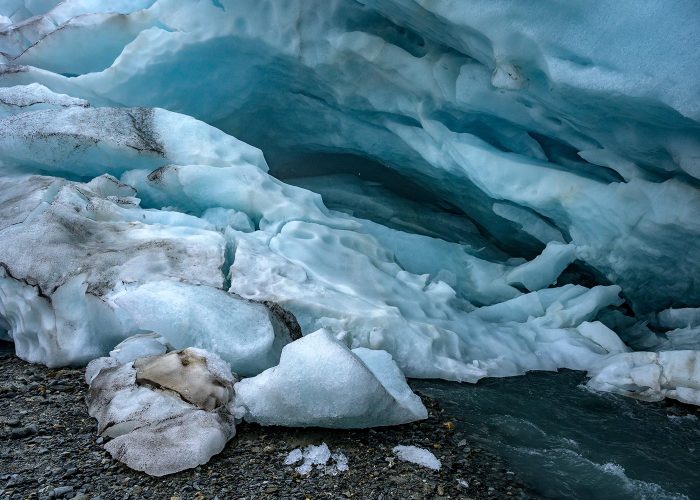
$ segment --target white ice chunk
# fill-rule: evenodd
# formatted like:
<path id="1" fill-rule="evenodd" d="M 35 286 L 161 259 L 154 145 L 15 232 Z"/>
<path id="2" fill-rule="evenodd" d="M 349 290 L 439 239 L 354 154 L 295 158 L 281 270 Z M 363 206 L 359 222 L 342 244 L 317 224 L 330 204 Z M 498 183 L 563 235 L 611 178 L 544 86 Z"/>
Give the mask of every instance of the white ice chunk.
<path id="1" fill-rule="evenodd" d="M 228 227 L 240 231 L 247 232 L 251 232 L 255 230 L 255 226 L 246 213 L 231 209 L 227 209 L 219 207 L 206 209 L 200 217 L 213 225 L 218 231 L 223 231 Z"/>
<path id="2" fill-rule="evenodd" d="M 269 369 L 255 377 L 243 380 L 235 385 L 237 415 L 243 415 L 246 420 L 266 425 L 303 426 L 313 426 L 337 428 L 358 428 L 400 424 L 426 418 L 428 413 L 420 400 L 408 387 L 401 372 L 387 353 L 352 352 L 326 330 L 319 330 L 285 346 L 278 366 Z"/>
<path id="3" fill-rule="evenodd" d="M 593 322 L 582 322 L 577 328 L 580 334 L 594 342 L 602 348 L 604 352 L 612 354 L 627 352 L 630 350 L 615 333 L 601 322 L 597 321 Z"/>
<path id="4" fill-rule="evenodd" d="M 442 465 L 439 459 L 437 459 L 433 453 L 425 449 L 410 445 L 398 445 L 391 450 L 400 460 L 412 463 L 434 470 L 440 470 Z"/>
<path id="5" fill-rule="evenodd" d="M 303 454 L 301 449 L 297 448 L 289 452 L 289 453 L 285 459 L 284 464 L 285 465 L 291 465 L 303 460 Z"/>
<path id="6" fill-rule="evenodd" d="M 658 312 L 658 321 L 660 326 L 666 328 L 671 328 L 675 329 L 688 328 L 700 326 L 700 308 L 679 308 L 675 309 L 672 308 Z"/>
<path id="7" fill-rule="evenodd" d="M 542 253 L 532 261 L 517 267 L 508 273 L 506 279 L 509 284 L 521 284 L 529 290 L 534 291 L 544 288 L 553 283 L 559 275 L 575 258 L 576 248 L 572 245 L 567 245 L 556 242 L 550 242 L 546 247 Z"/>

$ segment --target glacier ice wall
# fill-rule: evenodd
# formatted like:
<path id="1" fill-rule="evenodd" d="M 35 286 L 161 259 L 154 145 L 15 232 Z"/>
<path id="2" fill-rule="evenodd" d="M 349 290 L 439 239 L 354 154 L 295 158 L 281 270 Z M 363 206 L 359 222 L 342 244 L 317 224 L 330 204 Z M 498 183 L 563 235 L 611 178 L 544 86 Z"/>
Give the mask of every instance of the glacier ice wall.
<path id="1" fill-rule="evenodd" d="M 697 322 L 674 323 L 667 318 L 700 307 L 700 110 L 699 9 L 690 2 L 617 2 L 592 8 L 587 2 L 443 1 L 392 0 L 278 1 L 84 0 L 11 1 L 0 7 L 0 155 L 3 168 L 1 326 L 31 360 L 56 364 L 89 360 L 135 332 L 174 328 L 168 340 L 183 345 L 195 339 L 253 374 L 275 364 L 289 335 L 268 315 L 265 337 L 273 347 L 246 347 L 236 355 L 230 318 L 216 319 L 216 312 L 256 301 L 278 304 L 294 315 L 304 335 L 324 327 L 351 346 L 386 349 L 408 375 L 472 381 L 535 369 L 578 368 L 598 373 L 597 387 L 619 387 L 600 381 L 607 356 L 628 351 L 695 351 L 700 345 Z M 137 237 L 169 244 L 144 250 L 127 244 Z M 66 231 L 69 226 L 91 227 L 71 239 Z M 90 318 L 104 317 L 117 326 L 99 327 Z M 181 317 L 173 326 L 157 317 Z"/>

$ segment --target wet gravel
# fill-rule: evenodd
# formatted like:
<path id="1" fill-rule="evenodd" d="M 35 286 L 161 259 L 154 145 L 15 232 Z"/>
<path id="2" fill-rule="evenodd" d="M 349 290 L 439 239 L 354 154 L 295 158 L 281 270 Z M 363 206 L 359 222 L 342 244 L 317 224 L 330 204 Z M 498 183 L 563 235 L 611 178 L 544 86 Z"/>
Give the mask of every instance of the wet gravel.
<path id="1" fill-rule="evenodd" d="M 188 499 L 217 498 L 359 498 L 364 499 L 479 498 L 534 498 L 532 494 L 494 457 L 468 441 L 461 432 L 459 422 L 449 418 L 434 402 L 424 397 L 430 416 L 426 421 L 397 427 L 372 430 L 344 431 L 275 428 L 244 424 L 237 426 L 237 435 L 219 455 L 204 466 L 161 478 L 154 478 L 130 469 L 112 459 L 101 447 L 102 438 L 97 438 L 95 421 L 87 415 L 83 371 L 76 369 L 50 369 L 21 361 L 10 352 L 0 351 L 0 499 L 39 498 L 107 499 L 146 498 Z M 346 453 L 350 469 L 333 476 L 316 469 L 302 477 L 291 467 L 282 464 L 292 448 L 326 442 L 331 450 Z M 430 449 L 442 462 L 442 470 L 434 471 L 397 460 L 390 451 L 398 444 L 414 445 Z"/>

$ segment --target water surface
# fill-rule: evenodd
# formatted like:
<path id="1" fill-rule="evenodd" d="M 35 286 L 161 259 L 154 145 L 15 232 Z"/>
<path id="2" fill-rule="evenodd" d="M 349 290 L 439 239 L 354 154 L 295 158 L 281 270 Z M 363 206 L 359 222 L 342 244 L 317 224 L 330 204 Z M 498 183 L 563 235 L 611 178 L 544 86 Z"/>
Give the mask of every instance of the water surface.
<path id="1" fill-rule="evenodd" d="M 581 372 L 562 371 L 558 373 L 531 373 L 525 376 L 502 379 L 486 379 L 475 385 L 433 381 L 416 381 L 416 388 L 441 402 L 445 409 L 463 422 L 462 429 L 487 449 L 502 457 L 524 482 L 544 496 L 558 498 L 614 499 L 631 498 L 643 499 L 700 498 L 700 414 L 696 409 L 658 403 L 647 403 L 616 395 L 594 393 L 581 386 L 586 377 Z"/>

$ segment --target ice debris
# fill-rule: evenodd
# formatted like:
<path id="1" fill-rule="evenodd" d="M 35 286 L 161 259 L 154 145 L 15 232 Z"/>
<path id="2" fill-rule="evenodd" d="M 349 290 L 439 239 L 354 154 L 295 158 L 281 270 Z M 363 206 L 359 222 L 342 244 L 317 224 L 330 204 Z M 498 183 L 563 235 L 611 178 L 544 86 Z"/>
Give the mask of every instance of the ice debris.
<path id="1" fill-rule="evenodd" d="M 89 414 L 98 420 L 98 433 L 109 438 L 104 447 L 115 458 L 132 468 L 156 476 L 163 476 L 202 464 L 221 451 L 226 443 L 235 435 L 235 422 L 229 406 L 233 396 L 234 377 L 225 362 L 215 355 L 199 349 L 188 348 L 183 350 L 143 357 L 123 364 L 113 365 L 95 360 L 90 365 L 99 365 L 99 371 L 90 378 L 87 400 Z M 139 339 L 139 344 L 144 345 L 143 339 Z"/>
<path id="2" fill-rule="evenodd" d="M 420 399 L 409 388 L 402 373 L 387 352 L 362 349 L 350 350 L 326 330 L 318 330 L 284 347 L 279 365 L 269 369 L 254 377 L 241 380 L 235 385 L 236 399 L 236 415 L 247 421 L 267 425 L 297 426 L 301 427 L 314 426 L 336 428 L 361 428 L 400 424 L 427 418 L 427 412 Z"/>
<path id="3" fill-rule="evenodd" d="M 314 468 L 330 475 L 337 475 L 338 473 L 347 471 L 349 469 L 347 456 L 340 452 L 332 453 L 326 443 L 319 445 L 309 445 L 303 449 L 297 448 L 291 451 L 287 456 L 283 465 L 293 465 L 302 461 L 304 462 L 294 469 L 301 475 L 305 475 L 311 472 Z M 331 461 L 330 465 L 327 464 Z"/>
<path id="4" fill-rule="evenodd" d="M 400 460 L 412 463 L 434 470 L 440 470 L 442 465 L 439 459 L 437 459 L 433 453 L 426 449 L 410 445 L 398 445 L 392 449 L 393 452 Z"/>

